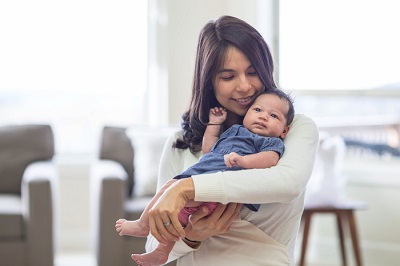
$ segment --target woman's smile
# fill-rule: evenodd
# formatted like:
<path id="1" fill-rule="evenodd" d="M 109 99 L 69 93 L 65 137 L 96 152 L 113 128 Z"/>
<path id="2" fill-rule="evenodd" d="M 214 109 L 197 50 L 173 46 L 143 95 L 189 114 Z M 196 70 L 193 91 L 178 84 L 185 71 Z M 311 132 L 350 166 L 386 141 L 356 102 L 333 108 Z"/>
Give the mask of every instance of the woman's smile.
<path id="1" fill-rule="evenodd" d="M 248 105 L 249 107 L 249 103 L 250 105 L 255 97 L 253 96 L 248 96 L 250 97 L 243 98 L 233 99 L 236 101 L 241 105 L 243 105 L 247 107 Z"/>

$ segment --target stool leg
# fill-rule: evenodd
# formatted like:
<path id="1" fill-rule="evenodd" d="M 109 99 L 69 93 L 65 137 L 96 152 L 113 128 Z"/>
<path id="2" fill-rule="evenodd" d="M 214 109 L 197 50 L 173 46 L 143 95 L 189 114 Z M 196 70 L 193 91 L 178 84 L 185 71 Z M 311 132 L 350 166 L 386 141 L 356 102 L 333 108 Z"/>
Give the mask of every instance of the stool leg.
<path id="1" fill-rule="evenodd" d="M 340 244 L 342 259 L 343 266 L 346 266 L 347 264 L 346 254 L 345 245 L 344 233 L 343 229 L 343 225 L 344 219 L 346 219 L 347 218 L 346 211 L 343 212 L 339 210 L 337 212 L 336 210 L 336 215 L 338 230 L 340 242 Z"/>
<path id="2" fill-rule="evenodd" d="M 350 230 L 352 239 L 353 247 L 354 252 L 356 260 L 358 266 L 362 266 L 362 261 L 360 249 L 358 239 L 356 227 L 355 223 L 355 219 L 353 215 L 353 211 L 350 211 L 348 215 L 349 223 Z"/>
<path id="3" fill-rule="evenodd" d="M 311 217 L 312 213 L 307 211 L 304 211 L 302 219 L 303 221 L 304 226 L 303 233 L 302 247 L 301 251 L 300 266 L 304 266 L 305 264 L 305 257 L 308 241 L 309 230 L 311 221 Z"/>

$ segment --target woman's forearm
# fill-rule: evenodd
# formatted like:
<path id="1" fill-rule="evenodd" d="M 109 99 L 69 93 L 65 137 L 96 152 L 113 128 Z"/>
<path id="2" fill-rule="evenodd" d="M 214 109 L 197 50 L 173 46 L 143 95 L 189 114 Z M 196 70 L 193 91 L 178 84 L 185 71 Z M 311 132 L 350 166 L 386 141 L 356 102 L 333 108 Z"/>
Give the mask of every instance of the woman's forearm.
<path id="1" fill-rule="evenodd" d="M 197 175 L 192 177 L 196 191 L 195 196 L 195 201 L 215 201 L 225 203 L 231 202 L 252 203 L 290 202 L 301 194 L 304 190 L 312 171 L 315 158 L 316 149 L 318 144 L 318 130 L 314 122 L 310 119 L 304 116 L 297 115 L 291 129 L 285 139 L 285 153 L 279 161 L 277 166 L 267 169 L 256 169 L 220 172 L 209 174 Z"/>
<path id="2" fill-rule="evenodd" d="M 192 178 L 185 178 L 178 181 L 176 186 L 177 186 L 176 190 L 179 194 L 177 195 L 182 195 L 183 198 L 185 198 L 186 202 L 195 198 L 195 191 L 194 184 Z"/>

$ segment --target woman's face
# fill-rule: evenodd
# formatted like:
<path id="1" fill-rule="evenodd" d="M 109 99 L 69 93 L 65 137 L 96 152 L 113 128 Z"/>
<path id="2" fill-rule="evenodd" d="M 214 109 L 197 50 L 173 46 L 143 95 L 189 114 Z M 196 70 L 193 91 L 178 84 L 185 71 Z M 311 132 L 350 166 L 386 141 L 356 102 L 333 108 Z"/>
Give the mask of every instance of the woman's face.
<path id="1" fill-rule="evenodd" d="M 240 116 L 244 116 L 248 108 L 254 100 L 265 88 L 259 78 L 258 74 L 246 56 L 238 49 L 234 47 L 228 48 L 222 67 L 218 71 L 213 81 L 214 92 L 217 100 L 224 108 L 228 110 L 228 117 L 233 115 Z"/>

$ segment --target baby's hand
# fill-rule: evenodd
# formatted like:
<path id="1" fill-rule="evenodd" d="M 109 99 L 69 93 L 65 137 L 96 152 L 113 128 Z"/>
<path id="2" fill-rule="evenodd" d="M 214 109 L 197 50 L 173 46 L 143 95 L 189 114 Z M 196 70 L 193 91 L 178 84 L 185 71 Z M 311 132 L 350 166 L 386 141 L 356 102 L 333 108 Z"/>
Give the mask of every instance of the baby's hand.
<path id="1" fill-rule="evenodd" d="M 209 123 L 212 124 L 221 124 L 224 122 L 225 122 L 227 115 L 226 109 L 222 107 L 213 107 L 215 108 L 211 108 L 209 114 Z"/>
<path id="2" fill-rule="evenodd" d="M 231 168 L 232 167 L 237 166 L 245 168 L 245 157 L 240 155 L 235 152 L 231 152 L 231 153 L 224 155 L 224 161 L 227 167 Z"/>

